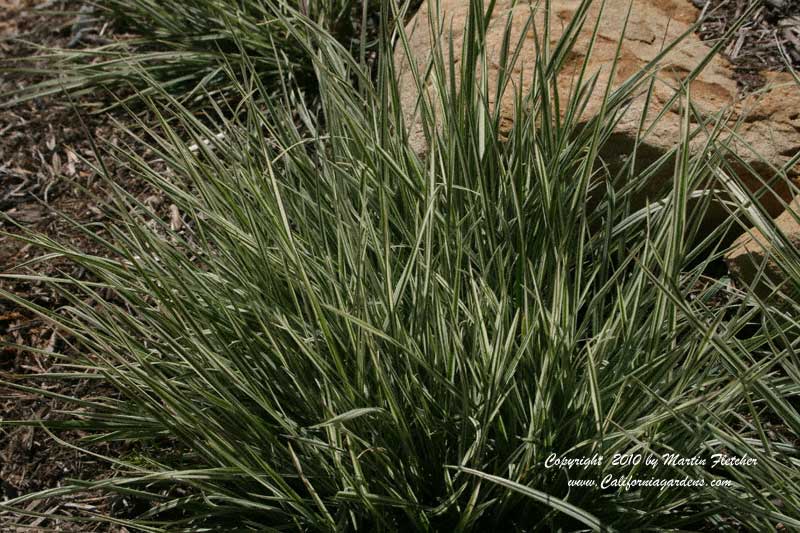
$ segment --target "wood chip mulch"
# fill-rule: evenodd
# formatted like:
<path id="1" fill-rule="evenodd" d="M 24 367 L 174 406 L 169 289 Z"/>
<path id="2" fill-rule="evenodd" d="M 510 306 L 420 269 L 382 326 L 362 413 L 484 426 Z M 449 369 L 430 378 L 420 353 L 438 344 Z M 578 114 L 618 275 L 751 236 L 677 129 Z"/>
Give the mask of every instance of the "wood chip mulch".
<path id="1" fill-rule="evenodd" d="M 83 234 L 60 215 L 64 214 L 84 224 L 100 224 L 108 220 L 95 198 L 107 197 L 91 164 L 97 161 L 87 135 L 113 144 L 117 135 L 109 114 L 90 114 L 84 105 L 79 121 L 73 103 L 60 94 L 8 106 L 5 95 L 41 80 L 36 75 L 0 69 L 0 273 L 37 274 L 87 279 L 87 274 L 67 261 L 50 261 L 22 269 L 18 266 L 44 253 L 14 237 L 30 229 L 90 252 L 97 252 Z M 84 379 L 68 380 L 48 378 L 48 374 L 64 372 L 63 363 L 47 353 L 75 354 L 75 347 L 48 323 L 0 295 L 0 375 L 0 381 L 70 397 L 90 399 L 112 395 L 110 387 L 97 380 Z M 42 428 L 0 424 L 0 504 L 19 495 L 63 485 L 69 479 L 92 479 L 112 475 L 109 464 L 58 443 Z M 13 66 L 13 62 L 42 52 L 32 44 L 54 47 L 94 46 L 111 30 L 87 17 L 89 2 L 70 0 L 0 0 L 0 67 Z M 72 497 L 27 502 L 25 516 L 0 509 L 0 532 L 33 531 L 89 532 L 126 532 L 125 527 L 71 522 L 58 516 L 72 517 L 105 512 L 120 505 L 115 499 L 93 493 Z M 0 421 L 23 421 L 64 419 L 75 406 L 64 400 L 49 398 L 0 383 Z M 58 309 L 66 303 L 51 287 L 36 281 L 0 279 L 0 287 L 15 295 L 51 309 Z M 125 171 L 111 167 L 118 183 L 137 196 L 145 197 L 154 193 Z M 93 452 L 114 457 L 127 453 L 123 446 L 93 445 Z M 57 437 L 80 446 L 80 431 L 59 432 Z M 41 354 L 15 348 L 14 344 L 41 349 Z"/>
<path id="2" fill-rule="evenodd" d="M 765 78 L 759 73 L 764 70 L 785 71 L 790 67 L 795 70 L 800 69 L 800 0 L 693 0 L 694 5 L 701 9 L 698 35 L 705 41 L 716 42 L 746 14 L 744 22 L 735 32 L 723 49 L 723 55 L 731 61 L 740 86 L 746 93 L 764 86 Z"/>

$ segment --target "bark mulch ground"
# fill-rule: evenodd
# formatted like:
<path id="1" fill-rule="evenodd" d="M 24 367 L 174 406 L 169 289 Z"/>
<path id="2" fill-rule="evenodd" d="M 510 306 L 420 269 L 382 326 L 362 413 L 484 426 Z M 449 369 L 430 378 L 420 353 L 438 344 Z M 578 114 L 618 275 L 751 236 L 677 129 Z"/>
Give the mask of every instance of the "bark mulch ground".
<path id="1" fill-rule="evenodd" d="M 724 48 L 723 53 L 731 62 L 741 88 L 745 93 L 763 87 L 765 80 L 760 72 L 764 70 L 785 71 L 791 66 L 795 70 L 800 69 L 800 0 L 693 0 L 694 5 L 701 9 L 700 18 L 701 23 L 698 33 L 701 39 L 712 42 L 718 40 L 744 16 L 747 15 L 744 21 Z"/>
<path id="2" fill-rule="evenodd" d="M 14 237 L 32 229 L 88 252 L 96 252 L 92 243 L 61 215 L 89 225 L 108 221 L 93 195 L 108 197 L 92 167 L 82 161 L 96 161 L 88 136 L 103 142 L 114 142 L 117 135 L 109 114 L 90 114 L 87 106 L 80 106 L 80 119 L 71 101 L 60 94 L 7 107 L 0 96 L 0 273 L 31 273 L 87 279 L 87 274 L 66 261 L 48 261 L 25 268 L 19 267 L 44 253 Z M 47 375 L 64 370 L 59 362 L 45 352 L 75 354 L 74 347 L 49 324 L 0 295 L 0 391 L 0 420 L 55 420 L 62 416 L 58 411 L 75 409 L 66 400 L 50 399 L 5 385 L 1 381 L 77 398 L 96 398 L 114 393 L 99 380 L 49 380 Z M 104 22 L 90 18 L 83 2 L 42 0 L 0 0 L 0 95 L 4 95 L 41 80 L 34 75 L 6 70 L 11 61 L 41 53 L 37 46 L 74 48 L 102 43 L 110 30 Z M 0 426 L 0 502 L 26 493 L 60 486 L 67 479 L 91 479 L 110 474 L 108 463 L 60 444 L 41 428 Z M 112 507 L 125 515 L 125 503 L 90 493 L 77 497 L 33 501 L 25 509 L 34 516 L 22 516 L 0 511 L 0 532 L 25 531 L 64 531 L 69 532 L 126 531 L 121 527 L 78 525 L 56 517 L 108 511 Z M 55 310 L 66 304 L 59 295 L 41 283 L 0 279 L 0 288 L 42 306 Z M 140 197 L 154 194 L 132 176 L 111 166 L 116 182 Z M 126 452 L 124 446 L 92 446 L 95 453 L 117 456 Z M 60 438 L 77 444 L 80 432 L 59 432 Z M 43 355 L 19 349 L 12 345 L 29 346 L 45 351 Z"/>

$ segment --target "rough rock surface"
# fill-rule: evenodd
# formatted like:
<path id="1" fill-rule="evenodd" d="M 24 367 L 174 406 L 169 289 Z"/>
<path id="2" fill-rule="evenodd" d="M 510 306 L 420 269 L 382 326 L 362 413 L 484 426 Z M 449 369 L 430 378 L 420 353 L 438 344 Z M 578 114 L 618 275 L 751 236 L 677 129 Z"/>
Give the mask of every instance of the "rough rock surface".
<path id="1" fill-rule="evenodd" d="M 783 167 L 800 152 L 800 87 L 791 74 L 770 72 L 762 74 L 766 80 L 768 90 L 750 95 L 736 107 L 737 115 L 740 119 L 737 131 L 743 141 L 735 144 L 738 155 L 754 167 L 765 181 L 773 178 L 779 168 Z M 773 185 L 780 199 L 770 195 L 762 196 L 761 202 L 770 214 L 774 216 L 781 212 L 783 206 L 791 200 L 791 195 L 785 180 L 779 180 Z M 800 164 L 796 164 L 788 169 L 787 176 L 796 183 L 800 177 Z M 745 177 L 747 173 L 741 172 L 741 176 Z M 751 190 L 758 189 L 753 184 Z"/>
<path id="2" fill-rule="evenodd" d="M 658 55 L 664 46 L 689 31 L 699 12 L 686 0 L 638 0 L 633 4 L 621 48 L 613 88 L 617 87 Z M 751 98 L 736 107 L 738 112 L 730 119 L 733 124 L 741 113 L 748 112 L 740 127 L 741 145 L 749 144 L 774 165 L 781 165 L 800 149 L 800 132 L 797 115 L 792 108 L 791 102 L 800 104 L 800 89 L 790 85 L 777 91 Z M 498 0 L 486 33 L 487 56 L 490 61 L 488 72 L 489 101 L 501 107 L 503 134 L 512 126 L 515 92 L 509 88 L 499 97 L 493 93 L 501 67 L 493 58 L 499 57 L 508 18 L 511 18 L 510 42 L 514 43 L 521 39 L 525 24 L 532 10 L 534 25 L 541 31 L 547 14 L 550 19 L 550 43 L 555 44 L 580 5 L 580 0 L 552 0 L 550 14 L 545 13 L 543 2 Z M 598 73 L 597 88 L 607 84 L 629 5 L 628 0 L 607 0 L 600 20 L 598 37 L 589 55 L 592 22 L 599 16 L 600 3 L 596 2 L 590 7 L 586 23 L 559 77 L 559 92 L 563 102 L 573 88 L 574 75 L 588 59 L 588 74 Z M 690 31 L 688 36 L 663 59 L 648 110 L 648 117 L 655 117 L 674 96 L 678 87 L 709 53 L 711 49 Z M 704 114 L 715 113 L 736 102 L 737 86 L 728 62 L 715 55 L 691 84 L 692 102 Z M 403 46 L 398 46 L 396 52 L 403 110 L 409 130 L 410 144 L 417 153 L 426 153 L 427 144 L 416 104 L 419 96 Z M 440 34 L 445 51 L 451 40 L 455 57 L 460 57 L 469 10 L 469 2 L 462 0 L 439 0 Z M 642 153 L 659 156 L 671 148 L 680 137 L 682 109 L 673 103 L 644 140 Z M 431 55 L 430 9 L 435 3 L 424 2 L 407 28 L 410 48 L 418 71 L 424 72 Z M 617 151 L 626 154 L 636 138 L 642 113 L 647 102 L 643 94 L 634 100 L 616 130 Z M 529 27 L 514 72 L 514 81 L 525 91 L 529 89 L 536 51 L 533 30 Z M 599 113 L 603 92 L 596 90 L 583 114 L 585 120 Z M 738 154 L 749 164 L 758 164 L 758 157 L 743 147 Z M 767 207 L 774 214 L 780 213 L 780 201 Z M 771 77 L 773 83 L 789 80 L 787 75 Z M 435 84 L 429 79 L 426 87 L 432 94 Z"/>
<path id="3" fill-rule="evenodd" d="M 756 228 L 752 228 L 747 232 L 741 235 L 733 244 L 726 257 L 729 270 L 737 279 L 751 283 L 763 266 L 763 274 L 774 284 L 780 283 L 784 276 L 776 261 L 775 255 L 777 251 L 775 243 Z M 787 237 L 790 244 L 796 249 L 800 248 L 800 224 L 797 219 L 800 215 L 800 196 L 790 203 L 786 210 L 774 220 L 775 226 Z M 757 288 L 766 291 L 766 284 L 759 284 Z"/>
<path id="4" fill-rule="evenodd" d="M 797 155 L 800 150 L 797 140 L 800 129 L 800 90 L 790 74 L 782 73 L 771 73 L 765 76 L 774 88 L 766 93 L 753 95 L 742 103 L 744 120 L 740 127 L 743 136 L 750 139 L 761 139 L 757 149 L 764 160 L 781 164 L 786 160 Z M 751 283 L 765 260 L 764 274 L 774 282 L 779 282 L 782 276 L 774 257 L 772 242 L 758 229 L 752 228 L 736 239 L 725 257 L 730 272 L 738 279 L 747 283 Z M 800 226 L 796 219 L 796 214 L 800 214 L 800 196 L 797 196 L 774 221 L 775 225 L 796 248 L 800 248 Z M 785 181 L 779 181 L 775 186 L 781 197 L 785 198 L 791 194 Z M 769 177 L 772 173 L 761 162 L 761 175 Z M 798 172 L 796 164 L 789 176 L 796 184 Z M 771 205 L 770 213 L 774 212 L 775 207 Z"/>
<path id="5" fill-rule="evenodd" d="M 656 160 L 673 147 L 681 137 L 682 108 L 674 102 L 654 124 L 650 121 L 662 111 L 688 76 L 711 51 L 690 29 L 699 11 L 687 0 L 636 0 L 633 5 L 620 49 L 617 72 L 611 87 L 616 88 L 660 53 L 664 45 L 688 34 L 660 63 L 652 98 L 648 104 L 643 94 L 634 99 L 616 129 L 613 140 L 600 155 L 610 165 L 631 153 L 645 106 L 651 132 L 641 140 L 637 153 L 640 168 Z M 728 126 L 737 125 L 738 139 L 733 146 L 742 163 L 734 164 L 740 177 L 751 191 L 757 191 L 800 151 L 800 87 L 785 73 L 768 75 L 771 90 L 759 92 L 740 101 L 734 74 L 725 58 L 715 55 L 691 83 L 692 104 L 705 116 L 727 109 L 733 109 Z M 549 16 L 551 45 L 556 43 L 580 4 L 580 0 L 551 0 L 551 11 L 545 13 L 544 2 L 498 0 L 486 32 L 488 99 L 492 106 L 500 105 L 500 136 L 511 129 L 515 102 L 514 90 L 507 88 L 503 94 L 495 94 L 501 67 L 498 63 L 507 24 L 510 18 L 510 42 L 515 43 L 524 37 L 521 53 L 513 71 L 514 84 L 526 92 L 530 87 L 536 49 L 534 26 L 540 31 Z M 425 1 L 406 28 L 412 59 L 408 59 L 403 45 L 396 46 L 395 56 L 400 86 L 401 103 L 412 149 L 422 155 L 429 150 L 418 108 L 419 94 L 411 66 L 424 74 L 431 57 L 431 18 L 438 19 L 443 50 L 452 45 L 454 57 L 460 58 L 469 11 L 469 2 L 462 0 L 438 0 L 439 10 L 431 9 L 437 3 Z M 597 88 L 606 86 L 630 4 L 629 0 L 607 0 L 600 21 L 597 39 L 589 52 L 592 24 L 599 14 L 599 1 L 589 8 L 585 24 L 558 80 L 559 97 L 565 102 L 572 90 L 574 74 L 588 61 L 588 74 L 598 73 Z M 792 197 L 785 181 L 761 196 L 761 203 L 771 216 L 777 216 Z M 663 165 L 664 172 L 650 181 L 644 194 L 661 190 L 664 182 L 672 178 L 672 165 Z M 603 92 L 597 89 L 590 99 L 581 119 L 586 120 L 597 114 L 600 108 Z M 437 102 L 434 82 L 429 78 L 424 86 L 433 103 Z M 719 207 L 707 224 L 718 224 L 727 213 Z M 786 170 L 786 176 L 795 181 L 800 177 L 800 164 Z M 700 134 L 692 143 L 693 148 L 701 146 L 704 140 Z M 743 170 L 749 166 L 758 173 L 758 178 Z M 532 26 L 524 27 L 532 12 Z"/>
<path id="6" fill-rule="evenodd" d="M 634 3 L 620 52 L 614 84 L 615 89 L 659 54 L 665 42 L 674 41 L 687 31 L 697 15 L 697 10 L 684 0 L 641 0 Z M 559 75 L 559 93 L 563 100 L 569 96 L 574 76 L 588 58 L 590 74 L 598 73 L 597 87 L 605 87 L 610 75 L 610 66 L 617 52 L 617 43 L 622 35 L 629 4 L 628 0 L 608 0 L 601 16 L 597 39 L 589 55 L 593 22 L 599 14 L 599 1 L 590 7 L 586 24 Z M 541 33 L 546 15 L 543 2 L 498 0 L 486 32 L 487 57 L 490 63 L 487 82 L 491 92 L 495 86 L 501 67 L 494 59 L 499 58 L 508 18 L 511 18 L 510 43 L 521 41 L 528 17 L 533 12 L 533 24 Z M 651 109 L 662 109 L 675 93 L 676 88 L 709 52 L 709 48 L 696 37 L 690 36 L 666 57 L 661 68 L 661 80 L 655 87 Z M 715 56 L 691 86 L 694 103 L 701 111 L 712 112 L 734 102 L 738 90 L 726 60 Z M 421 123 L 415 116 L 418 93 L 403 47 L 398 46 L 396 52 L 403 108 L 410 128 L 410 144 L 419 153 L 425 153 L 427 146 Z M 455 57 L 460 57 L 469 10 L 469 2 L 462 0 L 439 0 L 441 38 L 444 51 L 451 40 Z M 430 9 L 436 4 L 425 1 L 407 28 L 409 43 L 418 71 L 424 72 L 431 55 Z M 514 66 L 514 80 L 525 92 L 529 89 L 537 47 L 533 29 L 529 27 L 517 62 Z M 555 44 L 581 4 L 579 0 L 552 0 L 550 14 L 550 44 Z M 656 145 L 671 145 L 680 124 L 680 109 L 673 105 L 668 116 L 658 121 L 649 141 Z M 644 97 L 633 102 L 618 129 L 620 133 L 635 135 L 645 103 Z M 514 91 L 508 89 L 499 97 L 502 116 L 512 118 L 514 105 Z M 599 112 L 603 91 L 597 90 L 582 116 L 587 119 Z M 489 94 L 489 101 L 498 101 L 497 94 Z M 432 92 L 434 84 L 428 79 L 428 87 Z M 510 120 L 504 123 L 504 128 L 511 128 Z"/>

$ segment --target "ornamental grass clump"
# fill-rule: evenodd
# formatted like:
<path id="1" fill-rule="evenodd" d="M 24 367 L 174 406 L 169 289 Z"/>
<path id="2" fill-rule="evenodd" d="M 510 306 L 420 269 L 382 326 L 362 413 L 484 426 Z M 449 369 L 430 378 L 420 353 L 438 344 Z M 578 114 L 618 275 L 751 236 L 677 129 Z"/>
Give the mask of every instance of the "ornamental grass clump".
<path id="1" fill-rule="evenodd" d="M 81 45 L 65 49 L 45 49 L 32 58 L 10 59 L 0 64 L 6 72 L 23 72 L 44 77 L 44 82 L 22 88 L 7 96 L 2 104 L 15 105 L 23 101 L 67 91 L 76 97 L 97 95 L 98 90 L 110 91 L 125 101 L 166 92 L 190 107 L 200 106 L 208 93 L 218 101 L 238 97 L 225 68 L 243 69 L 242 54 L 247 53 L 255 73 L 269 90 L 267 97 L 287 81 L 313 94 L 316 90 L 313 69 L 304 51 L 304 43 L 310 39 L 297 29 L 313 33 L 324 31 L 348 48 L 354 55 L 362 57 L 376 45 L 369 26 L 374 21 L 367 15 L 375 11 L 374 2 L 349 0 L 191 0 L 175 1 L 141 0 L 100 0 L 94 3 L 91 15 L 81 12 L 79 19 L 87 19 L 89 25 L 108 18 L 118 34 L 106 44 L 88 47 Z M 86 101 L 87 106 L 105 110 L 95 96 Z M 300 18 L 315 24 L 300 24 Z"/>
<path id="2" fill-rule="evenodd" d="M 701 116 L 686 104 L 682 136 L 673 153 L 642 169 L 631 159 L 622 169 L 603 165 L 598 156 L 631 95 L 648 87 L 653 72 L 643 71 L 616 90 L 599 87 L 583 72 L 569 103 L 555 99 L 556 74 L 574 42 L 584 9 L 556 46 L 538 55 L 530 93 L 520 95 L 513 127 L 505 140 L 498 140 L 499 114 L 490 108 L 486 87 L 451 84 L 442 65 L 470 80 L 484 59 L 481 34 L 487 15 L 474 0 L 462 58 L 438 48 L 428 78 L 440 89 L 426 95 L 430 152 L 421 159 L 408 148 L 389 44 L 406 42 L 400 27 L 384 26 L 377 82 L 335 37 L 304 31 L 320 105 L 311 107 L 302 89 L 287 81 L 274 99 L 251 56 L 241 53 L 242 70 L 225 69 L 239 105 L 229 109 L 207 94 L 202 116 L 157 84 L 143 98 L 159 121 L 135 128 L 166 170 L 130 150 L 107 147 L 107 155 L 137 172 L 176 205 L 185 222 L 179 230 L 119 187 L 107 209 L 119 220 L 104 239 L 85 228 L 107 252 L 96 257 L 34 234 L 28 240 L 91 271 L 94 282 L 49 279 L 71 303 L 56 312 L 18 301 L 56 322 L 84 356 L 63 363 L 79 378 L 96 372 L 119 392 L 116 398 L 78 400 L 65 426 L 89 431 L 87 441 L 125 441 L 136 446 L 136 455 L 113 458 L 114 476 L 78 482 L 2 504 L 22 510 L 30 500 L 98 489 L 146 501 L 146 512 L 113 520 L 142 531 L 483 531 L 772 529 L 779 523 L 800 528 L 800 481 L 797 476 L 798 316 L 706 276 L 724 252 L 723 239 L 733 221 L 710 232 L 700 231 L 703 212 L 715 198 L 697 187 L 729 173 L 720 116 Z M 639 187 L 669 164 L 675 177 L 661 198 L 638 206 Z M 585 124 L 576 119 L 589 90 L 605 91 L 605 108 Z M 689 150 L 689 140 L 701 126 L 713 131 L 702 150 Z M 755 459 L 750 466 L 713 463 L 714 454 Z M 687 481 L 665 488 L 630 482 L 651 479 Z M 699 458 L 648 464 L 636 456 Z M 567 469 L 553 459 L 587 459 Z M 676 97 L 690 105 L 692 95 L 686 87 Z M 510 73 L 515 54 L 502 54 Z M 433 106 L 444 111 L 433 125 Z"/>

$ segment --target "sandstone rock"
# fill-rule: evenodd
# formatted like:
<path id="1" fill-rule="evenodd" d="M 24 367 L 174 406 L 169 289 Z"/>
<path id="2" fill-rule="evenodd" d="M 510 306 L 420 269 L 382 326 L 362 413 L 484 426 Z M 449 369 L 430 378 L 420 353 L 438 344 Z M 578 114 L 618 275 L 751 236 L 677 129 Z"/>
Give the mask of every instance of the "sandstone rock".
<path id="1" fill-rule="evenodd" d="M 752 165 L 763 180 L 770 180 L 776 175 L 777 171 L 800 152 L 800 87 L 790 73 L 764 72 L 763 76 L 767 79 L 767 90 L 749 96 L 736 107 L 737 115 L 740 120 L 737 130 L 742 142 L 733 143 L 738 155 Z M 786 180 L 778 180 L 772 185 L 777 195 L 765 195 L 759 200 L 772 216 L 779 214 L 786 203 L 792 199 Z M 738 174 L 752 191 L 756 190 L 760 187 L 749 173 L 743 171 Z M 786 170 L 786 177 L 795 182 L 800 178 L 800 165 L 796 164 Z"/>
<path id="2" fill-rule="evenodd" d="M 779 252 L 775 242 L 756 228 L 752 228 L 747 232 L 741 235 L 733 244 L 730 251 L 726 255 L 726 262 L 732 275 L 739 280 L 748 283 L 752 283 L 763 265 L 763 273 L 772 283 L 777 284 L 783 280 L 784 276 L 776 261 L 775 254 Z M 794 199 L 783 213 L 774 220 L 775 225 L 787 238 L 790 244 L 796 249 L 800 248 L 800 225 L 797 220 L 800 215 L 800 197 Z M 766 284 L 761 283 L 756 288 L 765 293 L 767 288 Z"/>
<path id="3" fill-rule="evenodd" d="M 766 178 L 776 175 L 775 169 L 769 167 L 768 162 L 781 167 L 784 162 L 800 153 L 798 138 L 800 131 L 800 91 L 792 76 L 785 73 L 767 73 L 766 77 L 772 89 L 762 94 L 751 95 L 740 106 L 740 116 L 744 117 L 739 129 L 743 138 L 748 140 L 763 159 L 757 162 L 759 173 Z M 764 274 L 774 282 L 779 282 L 782 276 L 774 258 L 774 243 L 754 227 L 736 239 L 724 258 L 735 279 L 748 284 L 752 283 L 762 263 L 766 262 Z M 793 213 L 800 213 L 800 197 L 793 200 L 784 212 L 773 221 L 776 225 L 796 248 L 800 245 L 800 228 Z M 774 195 L 767 195 L 760 200 L 771 215 L 783 205 Z M 786 180 L 781 179 L 772 185 L 779 197 L 785 198 L 791 194 Z M 799 164 L 785 170 L 787 177 L 796 182 L 800 171 Z M 745 152 L 749 149 L 740 143 L 739 152 Z M 750 185 L 751 190 L 755 189 L 755 185 Z"/>
<path id="4" fill-rule="evenodd" d="M 653 127 L 647 137 L 638 137 L 637 164 L 640 169 L 655 161 L 675 146 L 681 137 L 682 109 L 673 103 L 653 125 L 653 120 L 673 97 L 681 84 L 709 53 L 711 49 L 692 32 L 662 59 L 649 105 L 643 93 L 634 98 L 615 131 L 612 142 L 607 143 L 600 155 L 610 165 L 621 164 L 631 152 L 638 135 L 641 117 L 647 105 L 645 127 Z M 740 121 L 739 141 L 736 146 L 738 156 L 743 160 L 738 173 L 751 190 L 757 190 L 800 148 L 800 131 L 796 109 L 800 109 L 800 89 L 795 85 L 749 99 L 735 108 L 730 125 Z M 488 100 L 491 106 L 500 106 L 500 136 L 511 130 L 516 95 L 510 84 L 503 94 L 495 94 L 501 67 L 498 63 L 507 23 L 510 17 L 510 43 L 516 43 L 524 37 L 520 55 L 513 71 L 514 85 L 527 92 L 530 88 L 536 48 L 533 26 L 541 35 L 546 16 L 550 18 L 550 44 L 555 44 L 580 5 L 579 0 L 552 0 L 550 12 L 545 12 L 545 2 L 498 0 L 486 32 Z M 424 73 L 432 56 L 431 15 L 439 22 L 439 37 L 446 52 L 452 43 L 455 58 L 460 58 L 469 11 L 469 2 L 464 0 L 438 0 L 439 12 L 430 12 L 436 1 L 425 2 L 407 27 L 412 60 L 408 59 L 402 45 L 395 50 L 402 106 L 412 149 L 423 156 L 428 148 L 418 105 L 419 95 L 412 71 L 412 62 L 419 73 Z M 618 87 L 660 53 L 664 45 L 679 38 L 696 20 L 698 12 L 687 0 L 637 0 L 633 5 L 621 48 L 613 88 Z M 588 61 L 588 75 L 598 73 L 597 88 L 606 86 L 630 4 L 628 0 L 607 0 L 601 16 L 599 1 L 589 8 L 585 25 L 558 78 L 559 97 L 566 102 L 573 87 L 574 74 Z M 716 113 L 736 103 L 737 86 L 728 62 L 715 55 L 691 84 L 692 104 L 704 115 Z M 779 187 L 775 192 L 779 197 L 766 193 L 761 200 L 771 215 L 777 215 L 789 199 L 788 189 Z M 644 193 L 647 197 L 663 188 L 664 182 L 672 179 L 672 165 L 664 164 L 662 172 L 651 180 Z M 603 92 L 598 89 L 590 98 L 581 119 L 587 120 L 599 113 Z M 425 88 L 432 102 L 438 102 L 434 81 L 427 79 Z M 601 19 L 597 39 L 589 52 L 593 20 Z M 705 139 L 699 134 L 691 146 L 701 147 Z M 753 167 L 760 175 L 754 179 L 744 168 Z M 726 212 L 720 208 L 713 223 L 719 223 Z M 523 37 L 524 26 L 532 12 L 532 23 Z M 790 177 L 798 177 L 796 168 L 790 171 Z M 442 110 L 433 109 L 438 119 Z"/>
<path id="5" fill-rule="evenodd" d="M 614 86 L 618 87 L 627 78 L 641 69 L 662 50 L 663 44 L 677 39 L 697 17 L 697 10 L 684 0 L 642 0 L 633 3 L 633 8 L 620 52 Z M 490 64 L 488 73 L 489 101 L 494 104 L 499 100 L 502 116 L 513 117 L 514 91 L 509 89 L 502 95 L 493 94 L 501 67 L 498 63 L 508 17 L 511 18 L 510 43 L 521 40 L 527 18 L 533 12 L 533 24 L 541 35 L 546 15 L 550 20 L 550 45 L 555 44 L 581 4 L 579 0 L 553 0 L 550 12 L 545 14 L 544 2 L 498 0 L 486 32 L 487 57 Z M 589 55 L 593 20 L 598 18 L 600 3 L 596 2 L 590 7 L 586 24 L 559 75 L 559 94 L 563 101 L 569 96 L 574 75 L 589 58 L 588 75 L 598 73 L 598 88 L 607 84 L 629 5 L 628 0 L 608 0 L 600 20 L 598 37 Z M 650 110 L 661 109 L 675 93 L 675 89 L 709 52 L 709 48 L 695 36 L 684 41 L 664 59 L 661 80 L 656 85 Z M 712 112 L 734 102 L 738 90 L 727 62 L 716 56 L 693 83 L 692 90 L 696 105 L 702 110 Z M 418 92 L 402 47 L 398 47 L 396 54 L 404 110 L 410 130 L 411 145 L 420 153 L 426 152 L 426 143 L 420 121 L 414 117 Z M 462 0 L 439 0 L 443 50 L 452 42 L 455 58 L 461 55 L 470 2 Z M 430 15 L 428 2 L 424 2 L 407 28 L 410 47 L 418 70 L 424 71 L 431 55 Z M 529 89 L 537 49 L 533 29 L 529 28 L 522 46 L 520 57 L 512 74 L 527 73 L 515 79 L 525 93 Z M 669 144 L 675 140 L 675 129 L 680 123 L 680 109 L 672 109 L 668 118 L 659 121 L 659 131 L 653 132 L 651 142 L 659 146 Z M 635 134 L 645 103 L 644 98 L 639 98 L 632 105 L 619 127 L 620 133 Z M 602 102 L 602 91 L 595 92 L 582 116 L 587 119 L 597 114 Z M 428 88 L 433 92 L 433 85 L 429 79 Z"/>

